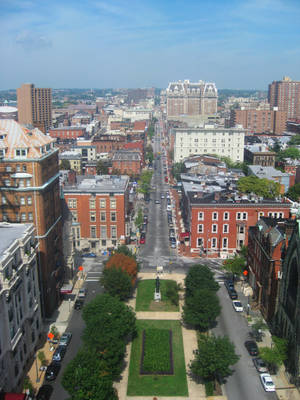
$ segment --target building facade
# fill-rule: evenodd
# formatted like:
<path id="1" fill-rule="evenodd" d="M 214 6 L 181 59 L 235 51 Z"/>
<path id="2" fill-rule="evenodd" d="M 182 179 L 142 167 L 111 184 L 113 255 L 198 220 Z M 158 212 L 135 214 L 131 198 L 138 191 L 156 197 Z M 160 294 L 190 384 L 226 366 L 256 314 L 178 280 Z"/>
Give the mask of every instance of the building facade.
<path id="1" fill-rule="evenodd" d="M 141 156 L 140 151 L 136 150 L 135 151 L 125 150 L 119 150 L 114 153 L 112 159 L 112 171 L 117 171 L 122 174 L 133 175 L 139 175 L 141 172 L 142 164 L 142 160 Z"/>
<path id="2" fill-rule="evenodd" d="M 210 125 L 206 124 L 203 128 L 187 128 L 175 129 L 173 130 L 174 140 L 174 162 L 182 162 L 184 159 L 193 155 L 206 154 L 216 155 L 224 157 L 228 157 L 235 162 L 243 162 L 244 158 L 244 139 L 245 131 L 241 128 L 219 128 L 214 125 Z"/>
<path id="3" fill-rule="evenodd" d="M 285 111 L 287 114 L 287 118 L 290 119 L 290 118 L 294 119 L 300 118 L 300 81 L 292 81 L 290 77 L 285 77 L 280 81 L 274 81 L 269 85 L 268 92 L 268 100 L 272 108 L 277 106 L 280 111 Z"/>
<path id="4" fill-rule="evenodd" d="M 267 166 L 275 167 L 276 152 L 270 152 L 265 150 L 263 146 L 257 145 L 259 146 L 253 145 L 245 147 L 244 152 L 244 159 L 248 164 L 255 165 L 259 165 L 264 167 Z"/>
<path id="5" fill-rule="evenodd" d="M 63 188 L 63 193 L 65 201 L 73 217 L 73 221 L 72 225 L 75 248 L 79 250 L 90 251 L 100 254 L 100 252 L 108 247 L 115 247 L 126 242 L 130 235 L 129 222 L 129 176 L 98 175 L 93 177 L 78 176 L 77 181 L 71 185 L 66 182 Z"/>
<path id="6" fill-rule="evenodd" d="M 11 391 L 19 387 L 35 351 L 43 330 L 41 315 L 37 253 L 38 242 L 35 238 L 35 230 L 33 224 L 16 224 L 0 223 L 1 240 L 0 245 L 0 390 Z"/>
<path id="7" fill-rule="evenodd" d="M 0 211 L 0 221 L 15 222 L 33 222 L 36 229 L 36 237 L 38 241 L 38 258 L 42 298 L 42 311 L 45 316 L 50 316 L 57 306 L 60 299 L 59 289 L 62 282 L 64 269 L 63 265 L 61 225 L 61 210 L 59 186 L 58 151 L 54 146 L 54 140 L 36 128 L 30 130 L 12 120 L 0 120 L 0 149 L 1 159 L 0 168 L 1 172 L 0 179 L 1 204 Z"/>
<path id="8" fill-rule="evenodd" d="M 24 84 L 19 88 L 17 90 L 18 116 L 19 123 L 28 125 L 32 125 L 38 128 L 43 132 L 46 133 L 52 125 L 52 92 L 50 88 L 35 88 L 33 84 Z"/>
<path id="9" fill-rule="evenodd" d="M 85 137 L 86 133 L 86 129 L 85 127 L 71 126 L 63 126 L 65 127 L 52 128 L 48 131 L 51 137 L 59 139 L 60 141 L 76 139 L 79 137 Z"/>

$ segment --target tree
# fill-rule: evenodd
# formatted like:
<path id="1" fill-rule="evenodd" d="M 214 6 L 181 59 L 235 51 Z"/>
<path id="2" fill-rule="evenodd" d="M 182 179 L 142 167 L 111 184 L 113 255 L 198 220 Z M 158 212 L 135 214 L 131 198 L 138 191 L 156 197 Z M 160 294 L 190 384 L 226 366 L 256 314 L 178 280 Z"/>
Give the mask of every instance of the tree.
<path id="1" fill-rule="evenodd" d="M 138 182 L 138 185 L 137 192 L 145 195 L 150 193 L 150 186 L 153 173 L 152 171 L 143 171 Z"/>
<path id="2" fill-rule="evenodd" d="M 253 175 L 249 176 L 243 177 L 238 180 L 237 185 L 238 190 L 243 193 L 254 193 L 265 198 L 273 199 L 280 194 L 280 183 L 272 181 L 265 178 L 261 179 Z"/>
<path id="3" fill-rule="evenodd" d="M 272 336 L 273 347 L 272 348 L 268 347 L 261 347 L 259 348 L 259 352 L 260 356 L 262 359 L 268 366 L 270 371 L 274 372 L 275 373 L 276 372 L 278 367 L 287 359 L 287 347 L 288 349 L 287 340 L 285 339 L 274 336 Z"/>
<path id="4" fill-rule="evenodd" d="M 108 166 L 101 160 L 100 159 L 97 163 L 96 167 L 96 171 L 98 175 L 104 174 L 108 174 L 109 170 Z"/>
<path id="5" fill-rule="evenodd" d="M 235 255 L 233 258 L 228 259 L 223 262 L 223 265 L 226 270 L 234 275 L 240 275 L 242 274 L 245 267 L 246 260 L 244 257 Z"/>
<path id="6" fill-rule="evenodd" d="M 120 268 L 110 267 L 112 268 L 104 268 L 100 281 L 104 288 L 106 292 L 122 301 L 128 299 L 131 295 L 133 289 L 130 276 L 124 271 Z"/>
<path id="7" fill-rule="evenodd" d="M 181 174 L 186 172 L 186 168 L 184 163 L 182 162 L 177 162 L 179 163 L 175 163 L 172 167 L 171 172 L 174 178 L 178 181 L 180 181 L 180 176 Z"/>
<path id="8" fill-rule="evenodd" d="M 74 359 L 69 363 L 64 371 L 62 379 L 62 384 L 65 389 L 71 396 L 71 400 L 88 400 L 93 399 L 97 400 L 116 399 L 118 398 L 113 387 L 113 377 L 105 361 L 97 356 L 94 351 L 84 348 L 79 351 Z"/>
<path id="9" fill-rule="evenodd" d="M 221 309 L 218 298 L 215 292 L 208 289 L 199 289 L 194 292 L 192 296 L 186 297 L 185 301 L 185 305 L 183 307 L 183 319 L 186 324 L 194 326 L 197 329 L 201 331 L 206 331 L 211 328 L 217 317 L 220 313 Z"/>
<path id="10" fill-rule="evenodd" d="M 299 146 L 300 144 L 300 135 L 298 134 L 294 136 L 290 139 L 290 140 L 288 144 L 291 146 Z"/>
<path id="11" fill-rule="evenodd" d="M 195 359 L 190 364 L 190 370 L 193 375 L 208 381 L 218 380 L 231 375 L 233 372 L 230 366 L 234 365 L 239 360 L 239 356 L 235 354 L 235 348 L 233 342 L 232 344 L 227 336 L 220 337 L 201 335 L 198 342 L 198 349 L 195 354 Z"/>
<path id="12" fill-rule="evenodd" d="M 143 223 L 143 214 L 142 209 L 139 209 L 138 212 L 137 217 L 135 219 L 135 223 L 136 227 L 140 228 L 140 227 Z"/>
<path id="13" fill-rule="evenodd" d="M 151 145 L 148 145 L 145 150 L 145 159 L 149 160 L 149 163 L 152 163 L 154 158 L 153 149 Z"/>
<path id="14" fill-rule="evenodd" d="M 218 291 L 219 287 L 218 283 L 214 279 L 213 273 L 207 266 L 199 264 L 195 264 L 197 265 L 192 266 L 186 276 L 185 281 L 186 293 L 186 297 L 193 295 L 193 293 L 199 289 L 208 289 L 214 291 Z"/>
<path id="15" fill-rule="evenodd" d="M 63 160 L 60 160 L 59 169 L 62 170 L 70 170 L 71 168 L 70 161 L 65 159 L 61 159 Z"/>
<path id="16" fill-rule="evenodd" d="M 287 194 L 286 192 L 287 197 L 296 202 L 299 202 L 300 194 L 300 183 L 296 183 L 296 184 L 292 186 L 288 189 Z"/>
<path id="17" fill-rule="evenodd" d="M 138 267 L 137 263 L 135 259 L 122 253 L 116 253 L 110 257 L 106 263 L 105 267 L 108 268 L 114 267 L 116 268 L 120 268 L 124 271 L 130 276 L 133 287 L 135 283 L 137 278 Z"/>
<path id="18" fill-rule="evenodd" d="M 279 152 L 277 156 L 278 160 L 281 161 L 287 158 L 295 159 L 299 159 L 300 157 L 300 150 L 296 148 L 292 147 L 290 147 L 286 149 Z"/>
<path id="19" fill-rule="evenodd" d="M 115 251 L 115 253 L 120 253 L 135 259 L 136 261 L 136 255 L 134 254 L 133 253 L 131 249 L 125 245 L 120 245 Z"/>
<path id="20" fill-rule="evenodd" d="M 44 351 L 39 351 L 38 354 L 38 358 L 42 366 L 43 366 L 47 365 L 47 361 Z"/>

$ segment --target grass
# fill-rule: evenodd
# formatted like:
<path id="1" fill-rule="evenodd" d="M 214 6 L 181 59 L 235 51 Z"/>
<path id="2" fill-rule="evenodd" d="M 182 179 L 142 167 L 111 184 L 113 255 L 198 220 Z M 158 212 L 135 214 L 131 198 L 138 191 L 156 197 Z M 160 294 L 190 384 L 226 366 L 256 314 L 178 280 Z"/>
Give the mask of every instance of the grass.
<path id="1" fill-rule="evenodd" d="M 179 320 L 178 321 L 150 320 L 137 320 L 137 324 L 138 336 L 134 340 L 132 344 L 127 392 L 127 396 L 188 396 L 187 379 L 186 374 L 181 327 Z M 140 367 L 142 347 L 142 333 L 144 329 L 161 329 L 172 330 L 173 336 L 173 351 L 174 373 L 173 375 L 140 375 Z"/>
<path id="2" fill-rule="evenodd" d="M 156 311 L 175 312 L 179 311 L 179 306 L 172 304 L 170 300 L 166 296 L 166 284 L 167 280 L 160 280 L 161 301 L 157 302 L 154 301 L 155 280 L 153 278 L 149 280 L 142 280 L 138 282 L 137 294 L 136 303 L 136 311 Z"/>
<path id="3" fill-rule="evenodd" d="M 170 330 L 162 329 L 155 329 L 147 329 L 143 331 L 144 337 L 144 354 L 143 365 L 141 365 L 143 370 L 143 374 L 148 373 L 161 373 L 162 371 L 167 372 L 171 372 L 171 359 L 170 334 Z"/>

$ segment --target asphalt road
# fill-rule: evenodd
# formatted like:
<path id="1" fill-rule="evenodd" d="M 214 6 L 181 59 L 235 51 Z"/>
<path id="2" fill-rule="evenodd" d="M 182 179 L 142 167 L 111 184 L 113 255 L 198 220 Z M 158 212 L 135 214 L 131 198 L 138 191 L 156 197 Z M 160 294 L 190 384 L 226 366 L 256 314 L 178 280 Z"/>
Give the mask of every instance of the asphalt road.
<path id="1" fill-rule="evenodd" d="M 214 333 L 219 336 L 227 335 L 234 344 L 235 344 L 236 352 L 240 357 L 239 362 L 233 366 L 234 371 L 233 375 L 228 378 L 225 384 L 225 389 L 228 400 L 250 400 L 277 399 L 276 393 L 266 393 L 261 384 L 258 373 L 253 365 L 252 358 L 248 353 L 243 343 L 250 338 L 248 337 L 249 330 L 245 318 L 239 313 L 234 311 L 231 300 L 228 295 L 225 287 L 222 284 L 218 294 L 222 307 L 222 311 L 220 316 L 217 321 L 218 322 L 217 326 L 214 330 Z"/>

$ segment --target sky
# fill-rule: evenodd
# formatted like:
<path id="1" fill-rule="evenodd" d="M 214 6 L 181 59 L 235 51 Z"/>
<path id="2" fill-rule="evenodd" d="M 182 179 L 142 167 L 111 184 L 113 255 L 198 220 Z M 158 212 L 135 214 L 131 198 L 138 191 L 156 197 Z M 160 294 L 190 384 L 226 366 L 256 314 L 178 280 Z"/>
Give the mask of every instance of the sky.
<path id="1" fill-rule="evenodd" d="M 171 81 L 183 80 L 215 82 L 218 88 L 267 90 L 268 84 L 285 76 L 300 81 L 300 0 L 8 0 L 0 0 L 0 90 L 17 88 L 24 82 L 34 83 L 38 87 L 65 88 L 122 88 L 153 87 L 166 88 Z"/>

